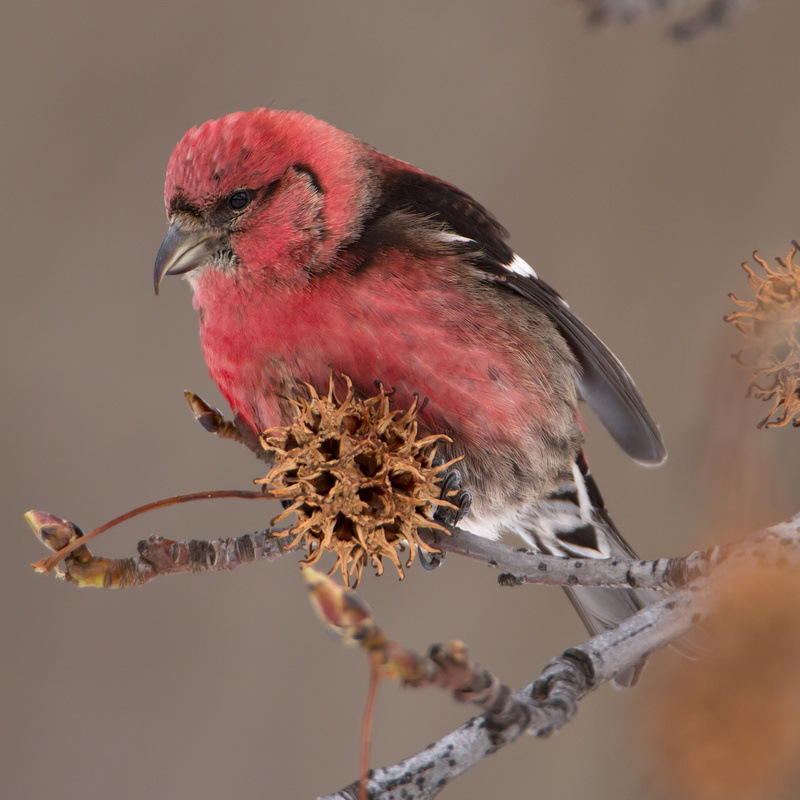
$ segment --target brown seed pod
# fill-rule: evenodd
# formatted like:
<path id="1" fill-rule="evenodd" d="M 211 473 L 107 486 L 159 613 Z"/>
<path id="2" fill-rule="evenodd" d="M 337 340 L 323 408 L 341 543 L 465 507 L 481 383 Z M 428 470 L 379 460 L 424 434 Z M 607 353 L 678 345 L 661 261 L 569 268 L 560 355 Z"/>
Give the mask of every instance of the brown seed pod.
<path id="1" fill-rule="evenodd" d="M 767 274 L 765 278 L 758 277 L 746 263 L 742 265 L 748 274 L 748 281 L 755 291 L 755 301 L 742 301 L 730 294 L 731 299 L 742 309 L 725 317 L 725 321 L 732 321 L 751 343 L 733 357 L 743 365 L 753 370 L 748 386 L 748 394 L 772 403 L 769 414 L 759 423 L 759 427 L 783 426 L 791 421 L 794 427 L 800 427 L 800 266 L 792 262 L 800 250 L 797 243 L 793 241 L 793 249 L 785 260 L 777 259 L 779 267 L 773 270 L 754 252 L 754 258 Z"/>
<path id="2" fill-rule="evenodd" d="M 335 393 L 333 376 L 327 395 L 321 396 L 310 386 L 306 386 L 307 396 L 291 399 L 296 419 L 287 427 L 269 429 L 260 437 L 263 447 L 275 455 L 275 466 L 260 483 L 267 484 L 275 498 L 292 502 L 274 522 L 296 513 L 297 521 L 284 535 L 293 537 L 286 546 L 289 550 L 305 539 L 307 552 L 305 564 L 314 564 L 326 550 L 338 555 L 331 573 L 339 566 L 345 581 L 358 585 L 364 565 L 370 560 L 381 575 L 383 556 L 390 558 L 403 578 L 403 569 L 398 550 L 409 547 L 408 567 L 414 559 L 416 545 L 429 552 L 438 552 L 419 539 L 418 527 L 445 529 L 431 519 L 432 506 L 449 504 L 441 499 L 440 473 L 455 462 L 433 465 L 438 441 L 450 441 L 442 434 L 417 439 L 417 416 L 421 407 L 417 399 L 407 411 L 392 409 L 390 396 L 381 386 L 378 394 L 363 401 L 356 396 L 350 379 L 342 375 L 347 394 L 341 401 Z"/>

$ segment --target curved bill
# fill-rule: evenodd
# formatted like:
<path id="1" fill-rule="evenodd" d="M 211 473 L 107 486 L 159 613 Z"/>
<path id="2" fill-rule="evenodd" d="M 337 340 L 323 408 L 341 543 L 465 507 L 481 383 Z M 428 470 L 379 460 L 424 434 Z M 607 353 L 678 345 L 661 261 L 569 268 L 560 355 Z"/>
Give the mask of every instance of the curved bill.
<path id="1" fill-rule="evenodd" d="M 170 228 L 161 245 L 156 258 L 154 272 L 154 285 L 155 293 L 159 294 L 159 288 L 164 276 L 183 274 L 209 263 L 218 248 L 219 242 L 217 237 L 207 228 L 188 230 L 175 223 Z"/>

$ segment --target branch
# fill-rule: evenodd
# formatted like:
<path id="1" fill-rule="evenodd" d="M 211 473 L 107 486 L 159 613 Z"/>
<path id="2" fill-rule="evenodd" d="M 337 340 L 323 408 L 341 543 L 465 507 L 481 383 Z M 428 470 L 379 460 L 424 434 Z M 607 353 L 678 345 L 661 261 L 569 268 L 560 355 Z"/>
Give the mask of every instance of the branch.
<path id="1" fill-rule="evenodd" d="M 413 756 L 395 765 L 373 771 L 368 784 L 369 796 L 383 800 L 426 800 L 435 796 L 451 781 L 488 756 L 519 738 L 525 732 L 544 739 L 569 722 L 577 712 L 578 702 L 588 693 L 639 661 L 654 650 L 681 636 L 707 613 L 706 593 L 685 589 L 655 605 L 647 607 L 614 629 L 600 635 L 554 659 L 535 680 L 517 692 L 514 698 L 529 707 L 529 724 L 518 716 L 509 725 L 501 725 L 489 715 L 478 716 Z M 353 784 L 321 800 L 355 800 L 358 784 Z"/>
<path id="2" fill-rule="evenodd" d="M 281 539 L 276 532 L 268 529 L 239 537 L 206 541 L 202 540 L 191 540 L 187 542 L 177 542 L 154 536 L 137 544 L 139 557 L 125 560 L 132 563 L 133 581 L 126 585 L 139 586 L 160 575 L 194 572 L 207 572 L 229 571 L 243 564 L 260 560 L 275 561 L 287 551 Z"/>
<path id="3" fill-rule="evenodd" d="M 503 586 L 531 582 L 551 584 L 651 588 L 682 587 L 660 602 L 647 607 L 615 628 L 569 650 L 549 664 L 537 679 L 513 695 L 510 706 L 504 702 L 504 713 L 484 713 L 404 762 L 372 772 L 368 788 L 371 797 L 423 800 L 434 797 L 447 783 L 525 732 L 544 738 L 571 721 L 583 696 L 636 664 L 653 651 L 677 639 L 706 616 L 712 605 L 709 576 L 734 574 L 743 566 L 797 567 L 800 563 L 800 513 L 786 521 L 751 535 L 738 544 L 693 553 L 683 558 L 642 561 L 630 559 L 585 560 L 551 557 L 485 540 L 454 528 L 449 531 L 420 531 L 427 545 L 464 555 L 509 572 L 500 575 Z M 272 561 L 285 551 L 280 541 L 287 532 L 264 531 L 244 537 L 206 542 L 175 542 L 154 537 L 140 544 L 138 559 L 96 559 L 81 542 L 63 563 L 69 578 L 82 585 L 109 586 L 141 585 L 160 574 L 229 569 L 261 557 Z M 25 515 L 45 545 L 57 551 L 81 538 L 80 528 L 64 520 L 35 511 Z M 326 800 L 352 800 L 358 791 L 354 784 Z"/>
<path id="4" fill-rule="evenodd" d="M 456 527 L 446 526 L 447 532 L 434 529 L 419 529 L 418 534 L 427 546 L 440 551 L 459 554 L 501 570 L 498 580 L 502 586 L 514 586 L 526 583 L 569 586 L 601 586 L 623 588 L 675 590 L 708 575 L 720 564 L 731 558 L 746 559 L 754 556 L 780 567 L 787 559 L 800 560 L 800 513 L 787 521 L 753 534 L 738 544 L 696 551 L 684 557 L 656 559 L 652 561 L 617 557 L 606 559 L 576 559 L 545 555 L 523 548 L 515 548 L 471 534 Z M 274 560 L 289 550 L 285 543 L 291 535 L 290 528 L 282 531 L 268 530 L 226 539 L 175 541 L 154 536 L 138 543 L 138 557 L 119 559 L 93 557 L 83 543 L 65 560 L 60 576 L 79 585 L 106 588 L 124 588 L 144 585 L 158 576 L 192 572 L 231 570 L 242 564 L 257 560 Z M 73 523 L 45 512 L 31 511 L 25 517 L 42 542 L 56 552 L 84 537 L 79 527 Z"/>
<path id="5" fill-rule="evenodd" d="M 511 690 L 494 675 L 471 660 L 463 643 L 458 641 L 432 646 L 425 657 L 388 638 L 377 624 L 373 612 L 354 590 L 343 586 L 308 565 L 302 570 L 311 593 L 312 604 L 325 627 L 349 644 L 359 645 L 369 655 L 371 678 L 362 734 L 362 752 L 360 776 L 358 784 L 358 800 L 366 800 L 368 796 L 370 733 L 377 685 L 381 677 L 399 678 L 404 686 L 416 688 L 433 687 L 449 690 L 457 701 L 468 701 L 479 706 L 497 731 L 511 728 L 524 730 L 530 722 L 528 704 L 514 696 Z"/>
<path id="6" fill-rule="evenodd" d="M 24 517 L 45 546 L 54 551 L 54 554 L 31 565 L 35 571 L 49 574 L 60 562 L 71 554 L 79 550 L 87 552 L 86 543 L 121 523 L 148 512 L 183 503 L 201 500 L 228 498 L 253 499 L 271 499 L 269 493 L 263 491 L 225 490 L 205 491 L 170 497 L 147 503 L 123 514 L 109 521 L 85 534 L 76 524 L 46 512 L 33 510 L 26 513 Z"/>
<path id="7" fill-rule="evenodd" d="M 648 606 L 616 627 L 568 650 L 549 664 L 539 677 L 516 693 L 515 698 L 529 707 L 529 720 L 527 726 L 519 715 L 506 724 L 488 714 L 478 716 L 413 756 L 395 765 L 373 771 L 368 784 L 369 796 L 383 800 L 427 800 L 434 797 L 451 781 L 502 747 L 516 740 L 524 732 L 544 739 L 574 718 L 580 700 L 591 691 L 642 660 L 650 653 L 676 640 L 705 618 L 713 606 L 714 598 L 709 589 L 710 579 L 704 575 L 658 603 Z M 800 517 L 799 513 L 785 522 L 753 534 L 739 544 L 719 549 L 715 570 L 721 577 L 732 574 L 747 560 L 755 558 L 760 565 L 797 567 L 800 563 Z M 321 800 L 355 800 L 358 784 L 353 784 Z M 590 585 L 614 585 L 607 583 L 596 583 Z M 711 569 L 711 560 L 705 562 Z"/>
<path id="8" fill-rule="evenodd" d="M 675 23 L 671 27 L 671 34 L 677 41 L 685 41 L 719 28 L 729 22 L 747 6 L 756 3 L 754 0 L 680 0 L 577 0 L 587 7 L 589 24 L 603 24 L 615 21 L 630 22 L 645 16 L 690 5 L 698 7 L 691 16 Z"/>
<path id="9" fill-rule="evenodd" d="M 58 576 L 81 587 L 122 588 L 141 586 L 162 575 L 185 573 L 228 571 L 242 564 L 258 560 L 273 561 L 288 551 L 282 538 L 285 531 L 266 530 L 233 538 L 206 540 L 175 541 L 156 536 L 138 542 L 138 557 L 115 559 L 93 556 L 83 541 L 88 539 L 76 524 L 46 512 L 30 511 L 24 516 L 39 539 L 47 547 L 57 553 L 70 545 L 74 548 L 55 569 Z"/>
<path id="10" fill-rule="evenodd" d="M 541 554 L 525 548 L 515 548 L 448 526 L 449 535 L 432 529 L 419 532 L 426 543 L 444 552 L 453 552 L 502 570 L 499 580 L 502 586 L 511 586 L 526 583 L 569 586 L 600 586 L 624 588 L 674 590 L 708 575 L 720 564 L 729 559 L 747 559 L 756 556 L 778 567 L 790 559 L 800 563 L 800 512 L 786 521 L 752 534 L 737 544 L 713 547 L 681 557 L 656 559 L 651 561 L 618 557 L 606 559 L 576 559 Z"/>

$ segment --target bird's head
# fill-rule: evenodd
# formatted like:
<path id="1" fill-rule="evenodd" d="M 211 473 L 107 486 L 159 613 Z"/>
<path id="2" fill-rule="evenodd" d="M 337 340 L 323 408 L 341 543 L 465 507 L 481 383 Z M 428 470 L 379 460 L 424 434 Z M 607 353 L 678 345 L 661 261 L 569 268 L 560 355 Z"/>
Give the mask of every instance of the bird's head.
<path id="1" fill-rule="evenodd" d="M 157 256 L 154 278 L 156 293 L 165 274 L 186 274 L 194 285 L 209 270 L 233 275 L 245 272 L 267 283 L 298 284 L 327 267 L 336 252 L 359 234 L 361 223 L 376 189 L 370 162 L 373 151 L 357 139 L 307 114 L 259 108 L 250 112 L 231 114 L 189 130 L 174 149 L 166 173 L 165 198 L 170 227 Z"/>

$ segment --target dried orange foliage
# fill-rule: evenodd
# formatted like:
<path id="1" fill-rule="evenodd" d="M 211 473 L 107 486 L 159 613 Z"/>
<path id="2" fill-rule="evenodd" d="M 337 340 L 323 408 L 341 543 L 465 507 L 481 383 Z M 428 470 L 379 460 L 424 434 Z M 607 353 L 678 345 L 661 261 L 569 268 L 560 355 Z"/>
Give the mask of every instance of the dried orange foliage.
<path id="1" fill-rule="evenodd" d="M 391 409 L 390 395 L 381 388 L 377 395 L 363 401 L 356 396 L 351 383 L 345 376 L 346 396 L 341 401 L 335 393 L 333 377 L 327 395 L 321 397 L 310 385 L 307 398 L 291 400 L 297 417 L 289 427 L 270 429 L 262 436 L 263 447 L 275 454 L 276 464 L 265 478 L 256 482 L 267 484 L 275 498 L 292 501 L 276 522 L 295 512 L 298 520 L 285 534 L 294 536 L 286 546 L 290 549 L 305 539 L 307 551 L 306 564 L 315 564 L 324 552 L 331 551 L 338 557 L 331 572 L 339 567 L 345 580 L 358 584 L 364 565 L 371 561 L 381 575 L 384 556 L 393 562 L 402 578 L 403 569 L 398 550 L 409 547 L 408 567 L 414 559 L 416 544 L 426 551 L 437 552 L 418 537 L 418 527 L 441 528 L 430 516 L 432 507 L 440 503 L 440 473 L 454 462 L 434 466 L 436 443 L 448 438 L 438 435 L 417 439 L 418 402 L 405 412 Z"/>
<path id="2" fill-rule="evenodd" d="M 790 796 L 789 786 L 800 777 L 800 580 L 797 570 L 765 568 L 753 560 L 716 583 L 718 613 L 703 624 L 703 646 L 709 650 L 697 661 L 681 660 L 659 690 L 659 708 L 650 716 L 659 726 L 655 743 L 662 785 L 667 789 L 666 796 L 697 800 L 765 800 Z"/>
<path id="3" fill-rule="evenodd" d="M 800 426 L 800 267 L 792 261 L 800 249 L 795 241 L 792 249 L 785 261 L 777 258 L 779 269 L 772 269 L 754 253 L 754 257 L 766 274 L 765 278 L 758 277 L 746 263 L 741 266 L 747 271 L 749 283 L 755 291 L 755 301 L 742 301 L 730 294 L 731 299 L 742 309 L 725 317 L 726 321 L 733 321 L 737 327 L 752 343 L 733 357 L 754 371 L 748 386 L 748 394 L 772 403 L 769 414 L 759 423 L 759 427 L 782 426 L 791 421 L 794 427 Z"/>

